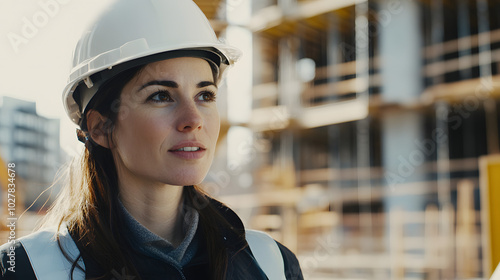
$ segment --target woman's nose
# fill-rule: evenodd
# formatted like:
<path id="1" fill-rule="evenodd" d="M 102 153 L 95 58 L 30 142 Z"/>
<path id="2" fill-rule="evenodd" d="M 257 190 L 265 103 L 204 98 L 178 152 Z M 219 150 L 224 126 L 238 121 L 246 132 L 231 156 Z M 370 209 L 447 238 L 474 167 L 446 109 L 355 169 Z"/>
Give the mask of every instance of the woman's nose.
<path id="1" fill-rule="evenodd" d="M 199 110 L 194 102 L 193 103 L 189 102 L 189 103 L 179 107 L 179 114 L 177 126 L 177 130 L 181 132 L 187 132 L 197 130 L 201 130 L 203 122 L 203 118 Z"/>

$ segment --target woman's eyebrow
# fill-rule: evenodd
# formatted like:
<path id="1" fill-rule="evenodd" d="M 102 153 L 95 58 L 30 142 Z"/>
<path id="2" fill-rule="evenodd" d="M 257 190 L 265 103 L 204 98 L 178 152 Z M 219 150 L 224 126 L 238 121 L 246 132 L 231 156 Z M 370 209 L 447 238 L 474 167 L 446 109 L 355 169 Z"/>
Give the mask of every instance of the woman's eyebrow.
<path id="1" fill-rule="evenodd" d="M 168 87 L 173 88 L 178 88 L 179 86 L 176 82 L 167 80 L 154 80 L 149 82 L 148 82 L 140 87 L 139 91 L 149 86 L 155 85 L 159 85 Z"/>
<path id="2" fill-rule="evenodd" d="M 179 86 L 176 82 L 168 80 L 155 80 L 148 82 L 143 85 L 139 88 L 139 91 L 149 86 L 155 85 L 159 85 L 168 87 L 173 88 L 179 88 Z M 217 85 L 213 82 L 209 81 L 202 81 L 197 84 L 197 87 L 200 88 L 211 86 L 215 86 L 217 89 Z"/>
<path id="3" fill-rule="evenodd" d="M 201 81 L 203 82 L 199 82 L 197 85 L 198 88 L 201 88 L 211 86 L 216 86 L 214 87 L 218 88 L 216 84 L 214 82 L 208 81 Z"/>

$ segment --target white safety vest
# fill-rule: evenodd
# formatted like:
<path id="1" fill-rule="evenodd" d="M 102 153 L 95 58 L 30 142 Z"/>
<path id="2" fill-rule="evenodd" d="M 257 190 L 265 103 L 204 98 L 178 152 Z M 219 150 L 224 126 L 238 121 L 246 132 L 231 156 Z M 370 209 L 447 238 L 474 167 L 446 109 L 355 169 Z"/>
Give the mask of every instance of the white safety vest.
<path id="1" fill-rule="evenodd" d="M 55 230 L 49 229 L 45 229 L 31 234 L 18 240 L 23 245 L 38 280 L 50 280 L 69 279 L 72 263 L 67 260 L 60 250 L 58 243 L 55 237 Z M 278 246 L 274 239 L 264 232 L 252 230 L 246 230 L 246 238 L 252 252 L 259 265 L 270 280 L 286 280 L 284 272 L 284 264 L 282 256 Z M 79 254 L 79 250 L 65 227 L 59 234 L 60 242 L 66 252 L 72 259 L 76 259 Z M 79 269 L 75 269 L 73 275 L 75 280 L 85 279 L 85 273 Z M 84 261 L 80 258 L 78 264 L 84 269 Z"/>

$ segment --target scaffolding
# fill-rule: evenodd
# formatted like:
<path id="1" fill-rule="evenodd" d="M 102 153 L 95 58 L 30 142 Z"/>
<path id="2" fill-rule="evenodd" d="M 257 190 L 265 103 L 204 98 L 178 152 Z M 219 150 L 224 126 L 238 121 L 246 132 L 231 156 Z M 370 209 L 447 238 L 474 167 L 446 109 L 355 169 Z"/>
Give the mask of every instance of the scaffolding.
<path id="1" fill-rule="evenodd" d="M 484 242 L 485 210 L 479 187 L 484 168 L 480 168 L 479 157 L 499 153 L 498 124 L 500 41 L 500 23 L 495 15 L 500 11 L 500 2 L 491 0 L 430 1 L 301 0 L 252 1 L 252 18 L 246 27 L 253 33 L 253 59 L 252 116 L 246 126 L 266 148 L 256 149 L 254 162 L 241 171 L 253 174 L 253 190 L 220 197 L 241 214 L 248 226 L 267 231 L 297 253 L 307 279 L 473 279 L 489 277 L 494 264 Z"/>

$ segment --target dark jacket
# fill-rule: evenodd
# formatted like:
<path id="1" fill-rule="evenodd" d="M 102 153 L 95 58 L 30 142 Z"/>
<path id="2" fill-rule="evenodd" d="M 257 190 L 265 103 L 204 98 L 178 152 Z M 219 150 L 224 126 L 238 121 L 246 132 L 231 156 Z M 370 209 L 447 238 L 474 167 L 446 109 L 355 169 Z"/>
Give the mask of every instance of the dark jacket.
<path id="1" fill-rule="evenodd" d="M 208 260 L 205 244 L 200 244 L 194 256 L 189 263 L 180 268 L 170 263 L 158 260 L 150 257 L 139 252 L 135 252 L 132 257 L 134 263 L 142 279 L 184 279 L 207 279 L 208 271 Z M 249 247 L 242 244 L 239 238 L 231 230 L 223 233 L 229 261 L 227 275 L 227 279 L 236 279 L 240 280 L 251 279 L 268 279 L 260 268 Z M 9 259 L 12 254 L 8 248 L 13 245 L 7 243 L 0 247 L 0 269 L 1 275 L 0 279 L 12 279 L 27 280 L 36 279 L 33 269 L 25 250 L 20 242 L 16 242 L 15 247 L 15 272 L 9 271 Z M 302 273 L 297 259 L 293 253 L 280 243 L 277 243 L 283 257 L 285 268 L 286 280 L 298 280 L 303 279 Z M 243 225 L 240 219 L 233 211 L 214 200 L 212 203 L 234 228 L 244 231 Z M 87 279 L 102 275 L 102 271 L 92 258 L 82 255 L 85 266 L 86 274 Z M 114 271 L 113 274 L 115 280 L 128 279 L 133 279 L 123 274 L 123 271 Z M 202 230 L 198 228 L 196 235 L 200 237 Z M 81 245 L 76 242 L 77 246 Z M 200 238 L 197 240 L 204 240 Z"/>

